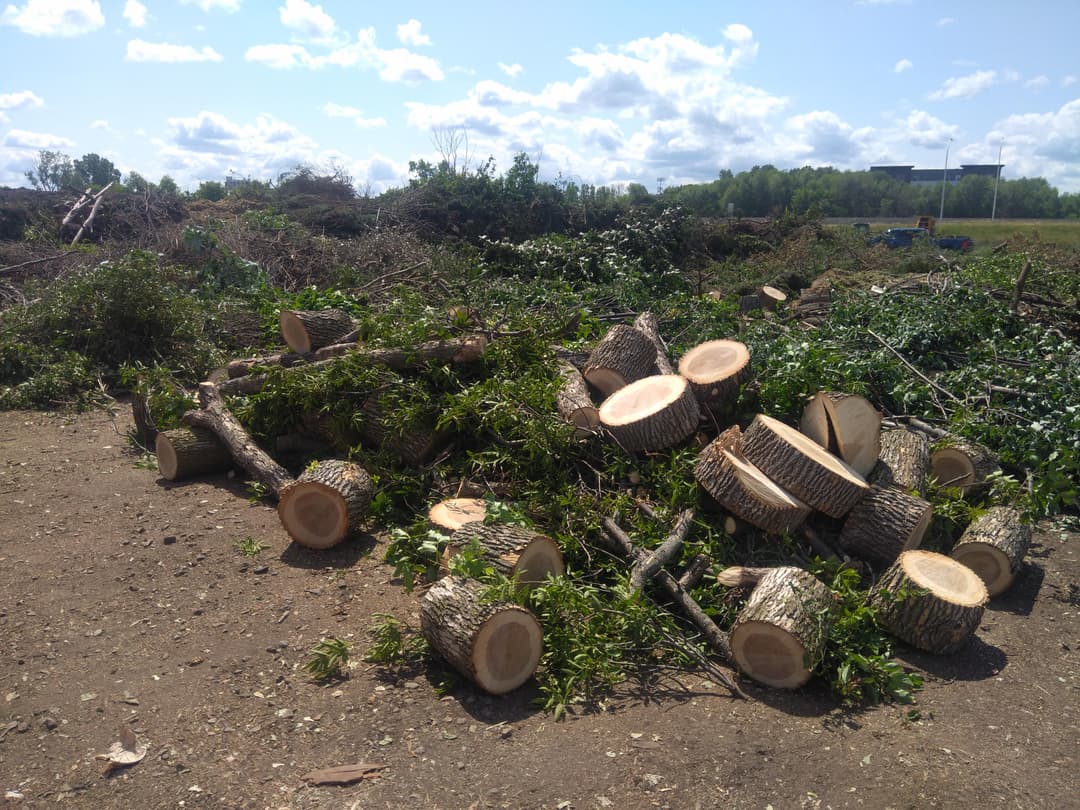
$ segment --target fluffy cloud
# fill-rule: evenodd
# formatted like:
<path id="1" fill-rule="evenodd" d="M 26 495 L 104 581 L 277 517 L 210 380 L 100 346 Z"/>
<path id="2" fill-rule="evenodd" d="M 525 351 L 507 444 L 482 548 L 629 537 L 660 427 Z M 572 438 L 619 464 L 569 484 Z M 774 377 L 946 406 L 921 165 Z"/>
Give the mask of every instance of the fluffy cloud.
<path id="1" fill-rule="evenodd" d="M 208 12 L 218 8 L 230 13 L 238 11 L 241 4 L 241 0 L 180 0 L 184 5 L 195 5 L 205 12 Z"/>
<path id="2" fill-rule="evenodd" d="M 1030 79 L 1025 82 L 1025 87 L 1037 90 L 1044 88 L 1050 84 L 1050 79 L 1044 75 L 1040 75 Z"/>
<path id="3" fill-rule="evenodd" d="M 993 134 L 1004 138 L 1007 144 L 1006 149 L 1014 154 L 1013 165 L 1020 168 L 1020 175 L 1056 177 L 1063 176 L 1070 179 L 1066 182 L 1074 189 L 1080 186 L 1080 97 L 1065 104 L 1055 111 L 1044 113 L 1033 113 L 1009 116 L 995 125 Z"/>
<path id="4" fill-rule="evenodd" d="M 1080 80 L 1077 76 L 1069 74 L 1063 77 L 1060 83 L 1062 87 L 1068 87 L 1076 83 Z"/>
<path id="5" fill-rule="evenodd" d="M 75 143 L 70 139 L 62 136 L 46 133 L 39 133 L 16 129 L 12 129 L 7 132 L 2 142 L 2 146 L 13 149 L 30 149 L 34 150 L 70 148 Z"/>
<path id="6" fill-rule="evenodd" d="M 366 118 L 360 108 L 329 102 L 322 107 L 323 114 L 332 118 L 346 118 L 352 120 L 357 127 L 364 129 L 376 128 L 386 126 L 387 122 L 384 118 Z"/>
<path id="7" fill-rule="evenodd" d="M 522 65 L 516 63 L 512 64 L 507 64 L 500 62 L 498 64 L 499 69 L 506 75 L 511 78 L 515 78 L 523 72 L 523 68 Z"/>
<path id="8" fill-rule="evenodd" d="M 410 19 L 408 22 L 398 25 L 396 31 L 398 39 L 402 44 L 415 47 L 427 46 L 431 44 L 431 38 L 421 32 L 421 22 L 415 19 Z"/>
<path id="9" fill-rule="evenodd" d="M 26 90 L 16 92 L 0 94 L 0 111 L 5 110 L 15 110 L 29 108 L 35 108 L 44 106 L 44 101 L 32 91 Z"/>
<path id="10" fill-rule="evenodd" d="M 279 13 L 282 24 L 309 38 L 316 39 L 326 39 L 332 35 L 336 27 L 336 22 L 323 9 L 321 5 L 313 5 L 303 0 L 285 0 L 285 4 L 280 9 Z"/>
<path id="11" fill-rule="evenodd" d="M 144 27 L 147 21 L 148 13 L 147 7 L 137 0 L 126 0 L 122 15 L 131 27 L 138 28 Z"/>
<path id="12" fill-rule="evenodd" d="M 998 80 L 998 73 L 994 70 L 982 70 L 960 77 L 947 78 L 941 88 L 929 94 L 929 99 L 938 101 L 955 98 L 971 98 L 996 84 Z"/>
<path id="13" fill-rule="evenodd" d="M 152 43 L 137 39 L 128 42 L 125 59 L 132 62 L 153 62 L 172 63 L 195 62 L 221 62 L 224 58 L 212 48 L 206 45 L 199 51 L 191 46 L 166 43 Z"/>
<path id="14" fill-rule="evenodd" d="M 901 73 L 912 68 L 914 64 L 909 60 L 905 58 L 896 62 L 893 69 L 894 73 Z"/>
<path id="15" fill-rule="evenodd" d="M 906 142 L 912 146 L 927 148 L 935 148 L 945 144 L 948 140 L 958 138 L 960 133 L 959 127 L 948 124 L 923 110 L 912 110 L 898 129 Z"/>
<path id="16" fill-rule="evenodd" d="M 938 19 L 937 23 L 936 23 L 938 27 L 943 27 L 954 24 L 958 21 L 955 18 L 947 16 Z"/>
<path id="17" fill-rule="evenodd" d="M 28 0 L 22 8 L 9 4 L 0 15 L 0 25 L 12 25 L 24 33 L 36 36 L 74 37 L 84 35 L 100 28 L 106 23 L 98 0 Z"/>

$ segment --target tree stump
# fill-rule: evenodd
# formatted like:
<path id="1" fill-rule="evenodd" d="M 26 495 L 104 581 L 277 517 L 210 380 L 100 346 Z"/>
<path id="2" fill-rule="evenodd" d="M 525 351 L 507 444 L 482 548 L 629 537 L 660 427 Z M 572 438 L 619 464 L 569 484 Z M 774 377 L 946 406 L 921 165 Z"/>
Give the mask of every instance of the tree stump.
<path id="1" fill-rule="evenodd" d="M 364 469 L 353 463 L 337 460 L 322 461 L 306 471 L 279 493 L 278 515 L 284 528 L 294 541 L 310 548 L 325 549 L 337 544 L 358 529 L 371 501 L 373 486 L 372 480 Z"/>
<path id="2" fill-rule="evenodd" d="M 898 488 L 873 485 L 867 493 L 849 512 L 838 539 L 839 546 L 851 555 L 880 566 L 891 565 L 901 552 L 919 547 L 931 520 L 934 509 L 931 504 Z"/>
<path id="3" fill-rule="evenodd" d="M 484 500 L 476 498 L 452 498 L 441 501 L 430 508 L 428 514 L 429 525 L 435 530 L 450 535 L 468 523 L 483 522 L 486 516 L 486 505 Z"/>
<path id="4" fill-rule="evenodd" d="M 155 448 L 159 470 L 164 478 L 171 481 L 181 480 L 207 474 L 227 471 L 233 467 L 232 455 L 212 431 L 188 427 L 158 432 L 155 439 Z"/>
<path id="5" fill-rule="evenodd" d="M 641 331 L 625 324 L 616 324 L 610 328 L 606 335 L 598 342 L 584 366 L 583 375 L 586 381 L 607 397 L 628 384 L 654 374 L 657 349 L 649 338 Z"/>
<path id="6" fill-rule="evenodd" d="M 861 396 L 834 392 L 819 392 L 809 402 L 803 412 L 800 422 L 800 430 L 824 448 L 841 458 L 861 476 L 867 476 L 877 463 L 880 453 L 881 415 L 870 402 Z"/>
<path id="7" fill-rule="evenodd" d="M 829 631 L 827 616 L 833 596 L 826 586 L 806 571 L 792 567 L 770 568 L 761 576 L 746 605 L 740 613 L 730 633 L 730 645 L 733 658 L 739 669 L 754 680 L 778 688 L 797 688 L 808 681 L 823 652 Z"/>
<path id="8" fill-rule="evenodd" d="M 759 294 L 761 302 L 763 308 L 770 311 L 775 311 L 779 305 L 787 302 L 787 295 L 781 290 L 775 287 L 766 285 L 762 287 Z"/>
<path id="9" fill-rule="evenodd" d="M 689 381 L 695 396 L 702 407 L 715 414 L 723 414 L 730 410 L 737 399 L 742 385 L 750 375 L 750 357 L 748 348 L 741 342 L 729 340 L 713 340 L 696 346 L 683 355 L 678 364 L 679 373 Z"/>
<path id="10" fill-rule="evenodd" d="M 866 492 L 868 485 L 858 473 L 805 435 L 774 418 L 759 413 L 744 433 L 740 445 L 741 453 L 767 476 L 810 507 L 834 518 L 843 517 Z"/>
<path id="11" fill-rule="evenodd" d="M 763 309 L 763 303 L 760 294 L 754 294 L 740 295 L 738 298 L 738 309 L 741 314 L 757 311 Z"/>
<path id="12" fill-rule="evenodd" d="M 998 596 L 1010 587 L 1022 565 L 1032 538 L 1032 528 L 1030 524 L 1024 523 L 1018 511 L 1010 507 L 1001 506 L 990 508 L 967 528 L 949 555 L 976 573 L 984 583 L 991 598 Z"/>
<path id="13" fill-rule="evenodd" d="M 699 407 L 686 379 L 678 375 L 655 375 L 637 381 L 620 389 L 606 399 L 599 409 L 600 422 L 622 447 L 631 452 L 661 450 L 681 442 L 696 431 L 700 418 Z"/>
<path id="14" fill-rule="evenodd" d="M 699 454 L 695 464 L 694 475 L 700 486 L 729 512 L 768 533 L 777 534 L 794 529 L 809 516 L 810 508 L 775 483 L 738 452 L 740 432 L 737 425 L 723 432 Z"/>
<path id="15" fill-rule="evenodd" d="M 893 486 L 921 497 L 925 497 L 927 479 L 930 469 L 930 459 L 929 442 L 924 433 L 906 429 L 898 429 L 882 432 L 881 437 L 881 448 L 878 462 L 867 477 L 870 483 L 885 486 Z"/>
<path id="16" fill-rule="evenodd" d="M 930 461 L 932 474 L 940 487 L 959 487 L 964 494 L 975 493 L 984 487 L 986 478 L 1001 469 L 997 459 L 990 450 L 976 443 L 959 439 L 950 439 L 948 444 L 933 451 Z"/>
<path id="17" fill-rule="evenodd" d="M 455 669 L 485 691 L 497 695 L 509 692 L 521 685 L 535 672 L 541 657 L 543 636 L 540 624 L 528 610 L 510 603 L 481 602 L 484 586 L 475 581 L 460 577 L 447 577 L 435 583 L 427 592 L 421 602 L 421 631 L 431 646 Z"/>
<path id="18" fill-rule="evenodd" d="M 887 630 L 911 645 L 934 654 L 947 654 L 960 649 L 970 638 L 981 620 L 988 597 L 987 589 L 980 578 L 966 566 L 944 555 L 922 550 L 904 551 L 884 574 L 870 594 L 870 602 L 878 611 L 878 622 Z"/>
<path id="19" fill-rule="evenodd" d="M 563 361 L 559 365 L 559 371 L 562 381 L 556 397 L 557 408 L 563 419 L 576 426 L 575 435 L 581 437 L 594 433 L 599 426 L 599 414 L 597 408 L 593 402 L 585 379 L 571 363 Z"/>
<path id="20" fill-rule="evenodd" d="M 464 546 L 475 539 L 483 550 L 484 558 L 499 572 L 508 577 L 517 576 L 518 582 L 528 585 L 541 584 L 550 576 L 562 576 L 565 568 L 561 550 L 551 537 L 522 527 L 505 524 L 485 524 L 481 522 L 471 522 L 463 525 L 453 533 L 443 555 L 442 567 L 445 571 L 450 559 L 461 551 Z"/>
<path id="21" fill-rule="evenodd" d="M 336 343 L 347 334 L 354 330 L 354 323 L 349 313 L 336 309 L 323 310 L 283 310 L 279 316 L 279 328 L 285 342 L 294 353 L 303 354 Z"/>

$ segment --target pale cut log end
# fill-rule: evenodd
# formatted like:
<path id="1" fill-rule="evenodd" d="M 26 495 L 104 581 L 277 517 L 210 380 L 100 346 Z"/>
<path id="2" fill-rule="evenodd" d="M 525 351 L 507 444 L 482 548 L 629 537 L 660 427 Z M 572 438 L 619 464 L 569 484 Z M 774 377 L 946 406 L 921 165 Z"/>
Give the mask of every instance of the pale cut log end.
<path id="1" fill-rule="evenodd" d="M 544 583 L 549 577 L 563 576 L 565 570 L 565 564 L 561 550 L 554 540 L 546 535 L 539 535 L 521 553 L 513 570 L 522 585 L 532 585 Z"/>
<path id="2" fill-rule="evenodd" d="M 533 675 L 539 663 L 543 647 L 543 634 L 539 622 L 526 610 L 509 610 L 495 614 L 484 623 L 476 637 L 473 647 L 473 658 L 477 685 L 492 694 L 498 695 L 510 692 L 522 685 Z"/>
<path id="3" fill-rule="evenodd" d="M 482 522 L 486 516 L 486 505 L 484 500 L 476 498 L 452 498 L 440 502 L 431 507 L 428 514 L 428 520 L 433 528 L 451 534 L 459 529 L 467 523 Z"/>
<path id="4" fill-rule="evenodd" d="M 752 586 L 757 584 L 762 575 L 762 569 L 751 568 L 739 566 L 733 566 L 723 570 L 718 573 L 716 578 L 718 583 L 723 586 L 732 588 Z"/>
<path id="5" fill-rule="evenodd" d="M 1009 590 L 1015 579 L 1015 575 L 1008 555 L 1001 550 L 985 543 L 972 542 L 954 549 L 950 557 L 973 571 L 983 582 L 991 599 Z"/>
<path id="6" fill-rule="evenodd" d="M 730 640 L 732 653 L 740 668 L 755 680 L 774 688 L 793 689 L 802 686 L 811 678 L 812 671 L 803 664 L 806 653 L 804 646 L 790 633 L 772 624 L 758 621 L 748 621 L 741 624 Z"/>
<path id="7" fill-rule="evenodd" d="M 346 536 L 349 529 L 348 511 L 342 495 L 325 484 L 311 481 L 293 484 L 283 491 L 278 506 L 279 517 L 291 538 L 302 545 L 316 549 L 329 548 L 341 542 Z"/>
<path id="8" fill-rule="evenodd" d="M 700 419 L 700 409 L 687 381 L 679 375 L 654 375 L 635 381 L 607 398 L 599 410 L 600 421 L 624 449 L 632 452 L 661 450 L 681 442 L 695 432 Z"/>
<path id="9" fill-rule="evenodd" d="M 305 354 L 313 350 L 310 337 L 304 324 L 295 312 L 284 309 L 279 315 L 279 328 L 283 339 L 293 352 L 300 354 Z"/>
<path id="10" fill-rule="evenodd" d="M 166 480 L 175 481 L 207 474 L 229 470 L 234 464 L 228 449 L 223 445 L 213 433 L 205 429 L 183 427 L 159 432 L 155 438 L 155 450 L 159 471 Z"/>

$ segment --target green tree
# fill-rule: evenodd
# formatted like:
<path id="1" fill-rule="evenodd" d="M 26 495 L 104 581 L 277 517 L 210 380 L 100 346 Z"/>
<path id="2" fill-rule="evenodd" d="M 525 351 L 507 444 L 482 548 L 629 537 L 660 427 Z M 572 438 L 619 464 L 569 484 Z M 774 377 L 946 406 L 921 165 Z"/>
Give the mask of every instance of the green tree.
<path id="1" fill-rule="evenodd" d="M 79 178 L 80 185 L 101 188 L 111 182 L 119 182 L 122 174 L 111 161 L 95 153 L 89 153 L 74 161 L 73 167 L 75 175 Z"/>
<path id="2" fill-rule="evenodd" d="M 74 166 L 70 157 L 62 152 L 46 150 L 41 150 L 38 154 L 37 162 L 31 170 L 26 171 L 24 175 L 35 189 L 47 191 L 56 191 L 74 183 Z"/>
<path id="3" fill-rule="evenodd" d="M 225 198 L 226 192 L 224 184 L 218 181 L 204 181 L 199 186 L 194 196 L 199 199 L 203 199 L 211 201 L 219 201 Z"/>
<path id="4" fill-rule="evenodd" d="M 133 193 L 144 194 L 153 189 L 153 186 L 142 175 L 137 172 L 132 171 L 128 175 L 124 184 L 127 189 Z"/>
<path id="5" fill-rule="evenodd" d="M 178 196 L 180 192 L 179 188 L 174 179 L 167 175 L 163 175 L 157 185 L 158 191 L 162 194 L 169 196 Z"/>

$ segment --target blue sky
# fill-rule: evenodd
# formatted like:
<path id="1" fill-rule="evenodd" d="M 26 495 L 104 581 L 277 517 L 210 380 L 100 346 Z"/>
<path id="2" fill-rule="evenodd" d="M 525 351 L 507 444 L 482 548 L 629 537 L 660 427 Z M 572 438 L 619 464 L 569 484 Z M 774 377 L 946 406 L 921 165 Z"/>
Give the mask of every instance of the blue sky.
<path id="1" fill-rule="evenodd" d="M 276 0 L 0 0 L 0 185 L 20 185 L 40 149 L 105 155 L 125 173 L 134 170 L 153 181 L 168 173 L 185 189 L 230 173 L 270 180 L 300 164 L 344 167 L 361 187 L 377 192 L 407 181 L 409 160 L 438 158 L 436 134 L 456 131 L 467 136 L 457 154 L 471 166 L 493 155 L 499 172 L 522 150 L 540 164 L 542 176 L 601 184 L 640 182 L 648 187 L 708 181 L 724 168 L 737 172 L 767 162 L 784 169 L 813 164 L 860 170 L 880 162 L 942 167 L 949 148 L 949 164 L 994 162 L 1003 142 L 1004 177 L 1043 176 L 1062 191 L 1080 192 L 1080 58 L 1074 44 L 1080 25 L 1080 2 L 846 0 L 842 2 L 609 2 L 602 0 L 461 3 Z"/>

